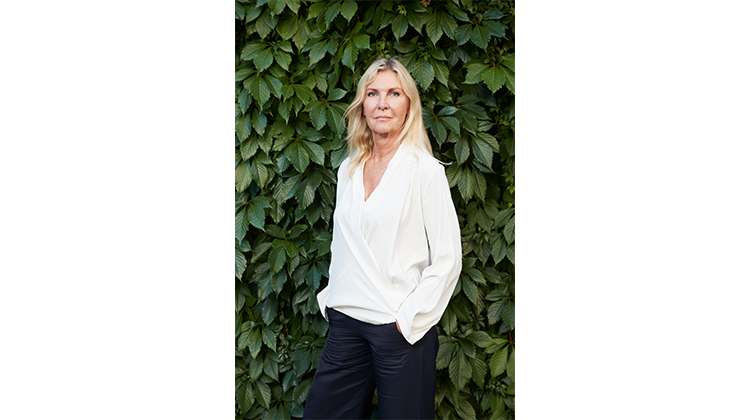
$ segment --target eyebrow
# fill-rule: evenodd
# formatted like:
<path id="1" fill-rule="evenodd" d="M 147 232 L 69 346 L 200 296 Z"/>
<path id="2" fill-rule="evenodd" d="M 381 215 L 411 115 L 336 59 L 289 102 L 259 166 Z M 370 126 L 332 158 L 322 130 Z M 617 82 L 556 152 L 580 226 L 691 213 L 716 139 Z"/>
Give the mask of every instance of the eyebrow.
<path id="1" fill-rule="evenodd" d="M 387 90 L 387 92 L 396 91 L 396 90 L 403 91 L 403 89 L 398 87 L 392 87 Z M 379 91 L 378 89 L 372 88 L 367 88 L 366 91 Z"/>

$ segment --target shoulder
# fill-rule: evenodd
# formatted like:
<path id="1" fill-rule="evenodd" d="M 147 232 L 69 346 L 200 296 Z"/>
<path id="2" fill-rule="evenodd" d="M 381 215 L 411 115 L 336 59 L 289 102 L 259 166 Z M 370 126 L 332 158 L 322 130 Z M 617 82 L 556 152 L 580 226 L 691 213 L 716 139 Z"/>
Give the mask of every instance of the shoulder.
<path id="1" fill-rule="evenodd" d="M 430 178 L 439 174 L 444 174 L 444 167 L 437 159 L 426 152 L 422 150 L 416 149 L 414 153 L 419 170 L 423 178 Z"/>
<path id="2" fill-rule="evenodd" d="M 350 157 L 347 157 L 341 164 L 338 169 L 337 176 L 339 181 L 341 181 L 343 176 L 348 178 L 348 170 L 351 159 Z"/>

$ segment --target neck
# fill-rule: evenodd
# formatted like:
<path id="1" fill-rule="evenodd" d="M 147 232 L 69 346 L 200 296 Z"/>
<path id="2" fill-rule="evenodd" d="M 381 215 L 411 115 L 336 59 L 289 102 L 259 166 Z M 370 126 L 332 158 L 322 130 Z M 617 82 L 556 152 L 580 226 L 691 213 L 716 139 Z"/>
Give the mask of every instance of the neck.
<path id="1" fill-rule="evenodd" d="M 371 158 L 377 161 L 384 159 L 390 159 L 397 151 L 401 141 L 396 141 L 398 137 L 398 133 L 392 133 L 391 135 L 383 136 L 373 132 L 373 145 Z"/>

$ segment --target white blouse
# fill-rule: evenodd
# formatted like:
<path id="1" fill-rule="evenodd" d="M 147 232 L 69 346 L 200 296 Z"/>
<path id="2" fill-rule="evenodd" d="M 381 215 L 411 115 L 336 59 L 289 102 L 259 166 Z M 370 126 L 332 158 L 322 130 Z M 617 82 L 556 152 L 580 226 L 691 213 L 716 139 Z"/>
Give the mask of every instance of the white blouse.
<path id="1" fill-rule="evenodd" d="M 397 321 L 405 339 L 412 345 L 421 339 L 431 327 L 438 323 L 455 288 L 461 269 L 461 240 L 458 222 L 444 169 L 436 159 L 422 151 L 402 144 L 389 163 L 378 185 L 365 202 L 364 198 L 363 165 L 359 165 L 350 180 L 348 175 L 349 157 L 344 161 L 339 169 L 328 285 L 317 296 L 319 306 L 325 317 L 324 307 L 332 308 L 362 322 L 378 325 Z"/>

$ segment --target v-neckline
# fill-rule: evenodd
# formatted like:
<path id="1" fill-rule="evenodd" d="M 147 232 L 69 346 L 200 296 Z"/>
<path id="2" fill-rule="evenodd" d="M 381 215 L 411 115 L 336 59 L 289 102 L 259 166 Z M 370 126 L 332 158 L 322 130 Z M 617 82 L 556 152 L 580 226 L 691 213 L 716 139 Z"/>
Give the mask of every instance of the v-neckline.
<path id="1" fill-rule="evenodd" d="M 404 148 L 403 140 L 397 150 L 391 158 L 386 166 L 386 168 L 381 177 L 378 183 L 368 197 L 366 197 L 366 192 L 364 184 L 364 170 L 366 162 L 361 165 L 360 170 L 360 176 L 359 176 L 361 183 L 362 202 L 365 204 L 371 201 L 373 197 L 380 188 L 390 171 L 392 164 L 397 162 L 397 158 L 400 158 Z"/>

